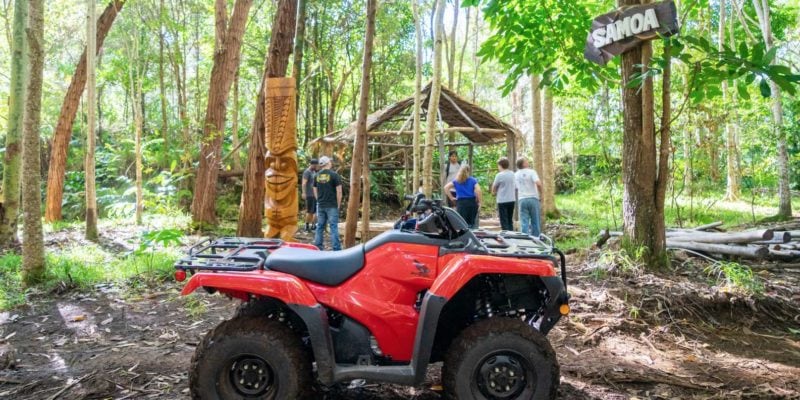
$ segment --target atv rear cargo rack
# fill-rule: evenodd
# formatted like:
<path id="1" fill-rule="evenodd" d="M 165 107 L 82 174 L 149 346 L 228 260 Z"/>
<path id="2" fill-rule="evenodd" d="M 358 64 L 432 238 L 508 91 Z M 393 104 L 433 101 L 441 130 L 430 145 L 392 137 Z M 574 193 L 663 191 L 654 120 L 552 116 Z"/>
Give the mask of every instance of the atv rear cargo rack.
<path id="1" fill-rule="evenodd" d="M 208 270 L 215 271 L 250 271 L 262 268 L 270 250 L 276 250 L 285 243 L 279 239 L 246 238 L 234 237 L 224 237 L 216 239 L 208 238 L 189 248 L 188 256 L 176 262 L 175 268 L 179 270 L 190 271 Z"/>

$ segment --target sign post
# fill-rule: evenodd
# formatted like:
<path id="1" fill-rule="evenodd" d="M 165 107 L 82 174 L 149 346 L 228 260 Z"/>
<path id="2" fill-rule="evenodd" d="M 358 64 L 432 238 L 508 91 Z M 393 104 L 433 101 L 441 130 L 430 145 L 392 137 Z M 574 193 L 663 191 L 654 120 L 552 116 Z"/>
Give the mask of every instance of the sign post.
<path id="1" fill-rule="evenodd" d="M 597 17 L 593 20 L 592 29 L 588 35 L 584 55 L 587 60 L 604 65 L 615 56 L 621 54 L 645 41 L 652 40 L 659 36 L 671 36 L 679 32 L 676 7 L 673 0 L 668 0 L 656 3 L 625 7 Z"/>

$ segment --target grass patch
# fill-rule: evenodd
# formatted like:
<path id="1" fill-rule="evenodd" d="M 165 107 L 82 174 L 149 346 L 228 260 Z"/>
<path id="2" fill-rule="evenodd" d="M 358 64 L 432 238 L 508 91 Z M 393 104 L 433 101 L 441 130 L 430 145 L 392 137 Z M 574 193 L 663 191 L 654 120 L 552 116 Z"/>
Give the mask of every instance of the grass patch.
<path id="1" fill-rule="evenodd" d="M 755 276 L 749 267 L 735 262 L 730 262 L 720 261 L 712 264 L 706 268 L 706 273 L 714 277 L 724 290 L 742 293 L 746 295 L 759 295 L 763 293 L 764 289 L 763 283 Z"/>
<path id="2" fill-rule="evenodd" d="M 78 246 L 55 253 L 48 253 L 46 257 L 46 272 L 43 282 L 37 287 L 45 292 L 77 290 L 89 290 L 98 284 L 111 282 L 123 285 L 129 290 L 165 281 L 172 276 L 174 263 L 181 255 L 177 248 L 168 248 L 150 252 L 131 254 L 121 258 L 114 257 L 97 246 L 89 246 Z M 26 291 L 21 284 L 21 256 L 14 254 L 7 254 L 0 257 L 0 310 L 6 310 L 25 303 Z"/>
<path id="3" fill-rule="evenodd" d="M 20 255 L 9 253 L 0 256 L 0 310 L 6 310 L 20 305 L 25 303 L 25 292 L 22 288 L 21 267 L 22 260 Z"/>
<path id="4" fill-rule="evenodd" d="M 563 249 L 580 248 L 588 248 L 595 243 L 597 235 L 603 230 L 608 229 L 613 231 L 622 229 L 621 186 L 611 186 L 603 184 L 597 184 L 591 188 L 556 196 L 557 206 L 561 212 L 561 218 L 556 222 L 577 225 L 586 228 L 587 233 L 568 238 L 559 242 L 558 246 Z M 731 202 L 721 200 L 724 193 L 710 192 L 706 193 L 696 193 L 693 198 L 679 197 L 674 201 L 670 198 L 666 199 L 665 218 L 667 227 L 688 227 L 697 226 L 721 220 L 727 228 L 753 223 L 754 219 L 760 221 L 773 215 L 777 212 L 776 206 L 778 202 L 776 198 L 760 198 L 754 205 L 747 199 Z"/>

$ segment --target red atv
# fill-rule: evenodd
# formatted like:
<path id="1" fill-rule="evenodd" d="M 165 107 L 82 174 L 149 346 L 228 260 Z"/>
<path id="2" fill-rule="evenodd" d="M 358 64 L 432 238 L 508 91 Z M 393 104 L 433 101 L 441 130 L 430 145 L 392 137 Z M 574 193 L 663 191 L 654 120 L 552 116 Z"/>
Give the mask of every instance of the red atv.
<path id="1" fill-rule="evenodd" d="M 184 281 L 188 272 L 192 276 L 181 293 L 187 295 L 201 287 L 210 293 L 218 292 L 243 301 L 235 316 L 210 331 L 196 349 L 189 377 L 193 399 L 296 399 L 312 396 L 315 381 L 326 386 L 357 379 L 406 385 L 422 385 L 429 363 L 443 361 L 442 380 L 446 399 L 553 399 L 559 382 L 559 368 L 555 354 L 545 335 L 569 309 L 564 256 L 549 244 L 521 233 L 472 231 L 454 210 L 442 207 L 439 201 L 423 200 L 413 208 L 420 215 L 414 229 L 393 229 L 361 245 L 339 252 L 318 251 L 314 246 L 265 239 L 225 238 L 193 247 L 188 257 L 176 263 L 176 280 Z"/>

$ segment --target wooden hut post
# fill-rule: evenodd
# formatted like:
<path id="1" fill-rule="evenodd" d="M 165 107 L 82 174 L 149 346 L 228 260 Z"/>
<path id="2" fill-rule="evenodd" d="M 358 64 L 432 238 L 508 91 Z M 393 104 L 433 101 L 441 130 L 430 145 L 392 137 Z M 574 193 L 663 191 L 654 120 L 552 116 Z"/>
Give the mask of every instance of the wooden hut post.
<path id="1" fill-rule="evenodd" d="M 513 171 L 516 167 L 516 159 L 517 155 L 516 144 L 516 135 L 514 131 L 508 131 L 506 137 L 508 158 L 511 170 L 512 169 Z M 519 221 L 519 200 L 515 204 L 513 219 L 515 221 Z"/>
<path id="2" fill-rule="evenodd" d="M 474 146 L 471 141 L 468 147 L 468 164 L 473 170 L 473 174 L 475 169 L 473 161 L 474 155 Z"/>

